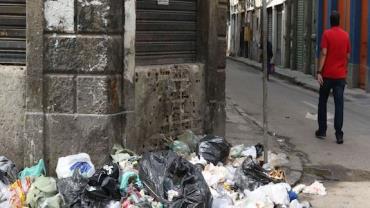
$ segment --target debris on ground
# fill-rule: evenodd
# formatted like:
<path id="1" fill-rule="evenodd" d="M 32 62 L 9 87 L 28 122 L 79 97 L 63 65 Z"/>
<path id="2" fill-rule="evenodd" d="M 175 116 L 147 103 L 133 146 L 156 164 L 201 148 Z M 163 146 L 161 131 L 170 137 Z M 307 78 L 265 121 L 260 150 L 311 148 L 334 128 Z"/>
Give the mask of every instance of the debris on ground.
<path id="1" fill-rule="evenodd" d="M 64 178 L 72 177 L 75 170 L 78 170 L 81 175 L 83 175 L 88 178 L 93 176 L 95 172 L 95 168 L 91 161 L 90 157 L 88 154 L 84 153 L 79 153 L 81 154 L 72 155 L 64 157 L 59 158 L 57 163 L 56 172 L 59 179 Z"/>
<path id="2" fill-rule="evenodd" d="M 200 141 L 197 146 L 196 152 L 198 156 L 203 158 L 207 161 L 216 165 L 219 163 L 224 163 L 228 157 L 229 155 L 231 146 L 223 137 L 213 136 L 209 135 L 200 140 Z"/>
<path id="3" fill-rule="evenodd" d="M 39 177 L 43 175 L 46 175 L 46 169 L 45 164 L 43 159 L 40 159 L 38 163 L 35 165 L 31 167 L 27 167 L 22 171 L 18 174 L 19 179 L 25 179 L 27 177 L 36 178 L 34 177 Z"/>
<path id="4" fill-rule="evenodd" d="M 172 151 L 160 151 L 162 152 L 149 153 L 145 153 L 140 163 L 139 175 L 144 185 L 152 195 L 166 206 L 173 207 L 209 207 L 212 202 L 211 194 L 208 186 L 201 172 L 192 164 Z M 174 194 L 176 191 L 178 194 Z"/>
<path id="5" fill-rule="evenodd" d="M 185 133 L 177 137 L 168 144 L 168 150 L 153 152 L 146 152 L 141 156 L 119 145 L 114 145 L 111 154 L 111 161 L 107 161 L 105 165 L 96 169 L 88 154 L 82 153 L 59 158 L 56 169 L 57 178 L 47 176 L 45 163 L 42 159 L 34 166 L 26 168 L 19 173 L 14 163 L 4 156 L 0 156 L 0 208 L 22 208 L 26 207 L 37 208 L 162 208 L 254 208 L 272 208 L 276 207 L 297 208 L 310 208 L 309 202 L 299 202 L 300 193 L 322 196 L 326 194 L 326 190 L 322 183 L 317 181 L 309 186 L 301 184 L 292 188 L 286 181 L 285 173 L 281 167 L 289 162 L 289 158 L 283 153 L 268 152 L 270 159 L 270 163 L 264 163 L 263 159 L 264 149 L 260 143 L 254 146 L 238 145 L 232 147 L 225 138 L 214 136 L 197 136 L 189 130 Z"/>
<path id="6" fill-rule="evenodd" d="M 312 185 L 308 186 L 303 189 L 303 193 L 308 194 L 319 195 L 323 196 L 327 194 L 326 192 L 326 188 L 324 186 L 321 182 L 315 181 Z"/>

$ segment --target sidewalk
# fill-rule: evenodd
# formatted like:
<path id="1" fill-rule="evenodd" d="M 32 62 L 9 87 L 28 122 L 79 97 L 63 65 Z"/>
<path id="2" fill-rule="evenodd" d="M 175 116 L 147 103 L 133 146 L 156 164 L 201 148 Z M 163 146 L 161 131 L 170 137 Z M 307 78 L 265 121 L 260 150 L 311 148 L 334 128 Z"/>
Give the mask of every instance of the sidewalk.
<path id="1" fill-rule="evenodd" d="M 299 71 L 294 71 L 287 68 L 275 67 L 275 76 L 280 77 L 278 78 L 284 79 L 292 83 L 300 86 L 307 89 L 317 92 L 319 91 L 319 86 L 317 82 L 312 75 L 305 74 Z M 366 93 L 364 90 L 356 88 L 349 89 L 347 88 L 345 92 L 346 99 L 351 100 L 357 99 L 357 98 L 361 97 L 370 99 L 370 93 Z M 249 66 L 259 70 L 262 70 L 262 64 L 252 60 L 246 58 L 240 57 L 230 57 L 229 55 L 228 59 L 243 63 Z"/>

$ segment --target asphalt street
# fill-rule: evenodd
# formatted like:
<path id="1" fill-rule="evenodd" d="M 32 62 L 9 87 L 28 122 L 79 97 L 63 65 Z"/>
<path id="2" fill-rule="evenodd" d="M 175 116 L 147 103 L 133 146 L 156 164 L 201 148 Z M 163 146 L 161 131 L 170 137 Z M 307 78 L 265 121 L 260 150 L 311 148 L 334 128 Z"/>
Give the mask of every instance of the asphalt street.
<path id="1" fill-rule="evenodd" d="M 334 116 L 333 97 L 330 98 L 328 104 L 328 119 L 329 126 L 326 140 L 319 140 L 314 137 L 314 133 L 317 128 L 317 113 L 318 93 L 307 90 L 276 78 L 272 78 L 268 85 L 268 114 L 269 128 L 278 135 L 288 138 L 289 143 L 293 145 L 295 149 L 305 153 L 306 166 L 330 167 L 364 171 L 370 171 L 370 99 L 365 96 L 359 96 L 353 99 L 346 99 L 345 103 L 344 128 L 344 145 L 336 145 L 333 124 Z M 227 97 L 230 99 L 251 116 L 261 121 L 262 117 L 262 76 L 260 71 L 249 67 L 244 64 L 228 60 L 227 65 L 227 78 L 226 89 Z"/>

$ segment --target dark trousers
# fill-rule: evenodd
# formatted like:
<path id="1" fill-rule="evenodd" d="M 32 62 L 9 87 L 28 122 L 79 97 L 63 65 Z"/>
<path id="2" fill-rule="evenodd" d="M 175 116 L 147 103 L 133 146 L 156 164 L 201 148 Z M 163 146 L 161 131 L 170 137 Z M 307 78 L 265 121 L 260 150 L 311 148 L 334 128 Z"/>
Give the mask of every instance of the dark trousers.
<path id="1" fill-rule="evenodd" d="M 318 117 L 319 130 L 321 133 L 325 133 L 327 129 L 327 102 L 330 93 L 332 90 L 335 104 L 335 112 L 334 125 L 336 132 L 336 136 L 343 136 L 343 130 L 342 132 L 343 123 L 343 119 L 344 97 L 344 91 L 346 83 L 345 79 L 324 79 L 324 83 L 320 88 L 319 94 Z"/>

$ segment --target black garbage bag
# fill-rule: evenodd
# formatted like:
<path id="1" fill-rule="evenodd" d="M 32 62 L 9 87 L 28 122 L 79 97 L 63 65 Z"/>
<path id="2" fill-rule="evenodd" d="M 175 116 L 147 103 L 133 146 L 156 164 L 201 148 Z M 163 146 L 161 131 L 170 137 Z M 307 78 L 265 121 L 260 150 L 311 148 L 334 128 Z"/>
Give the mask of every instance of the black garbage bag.
<path id="1" fill-rule="evenodd" d="M 228 156 L 229 156 L 231 145 L 222 137 L 208 135 L 202 139 L 201 140 L 198 144 L 196 149 L 197 151 L 196 152 L 199 157 L 203 157 L 206 161 L 210 162 L 216 165 L 220 162 L 224 163 Z"/>
<path id="2" fill-rule="evenodd" d="M 145 153 L 139 165 L 139 175 L 145 187 L 152 196 L 169 208 L 210 208 L 212 205 L 212 197 L 209 188 L 200 171 L 192 164 L 172 151 L 161 151 L 163 152 Z M 178 192 L 178 196 L 174 197 L 172 201 L 168 200 L 168 191 L 174 191 Z"/>
<path id="3" fill-rule="evenodd" d="M 119 189 L 119 184 L 118 180 L 119 176 L 119 168 L 117 164 L 110 164 L 112 165 L 107 165 L 102 168 L 97 170 L 94 175 L 90 178 L 89 179 L 87 188 L 85 189 L 85 193 L 86 197 L 92 200 L 99 201 L 106 201 L 115 200 L 119 201 L 121 199 L 121 195 Z"/>
<path id="4" fill-rule="evenodd" d="M 259 144 L 255 145 L 256 150 L 257 154 L 257 158 L 261 157 L 263 154 L 264 150 L 264 146 L 262 144 L 258 143 Z"/>
<path id="5" fill-rule="evenodd" d="M 84 176 L 80 175 L 78 170 L 77 169 L 74 173 L 72 177 L 68 178 L 59 179 L 57 183 L 57 185 L 59 192 L 63 197 L 66 207 L 77 208 L 82 207 L 81 204 L 82 199 L 81 198 L 84 192 L 84 190 L 88 183 L 88 179 L 83 177 Z"/>
<path id="6" fill-rule="evenodd" d="M 18 171 L 14 163 L 10 160 L 4 156 L 0 156 L 0 182 L 5 183 L 3 184 L 8 185 L 12 183 L 17 180 L 17 173 Z"/>
<path id="7" fill-rule="evenodd" d="M 236 171 L 236 173 L 234 177 L 235 185 L 242 191 L 247 190 L 245 189 L 252 191 L 256 189 L 261 186 L 274 182 L 268 175 L 268 174 L 261 166 L 257 164 L 253 161 L 252 157 L 248 157 Z"/>
<path id="8" fill-rule="evenodd" d="M 108 177 L 118 180 L 119 176 L 119 168 L 117 164 L 113 163 L 114 164 L 104 166 L 103 168 L 96 170 L 95 174 L 90 178 L 89 179 L 89 185 L 92 186 L 99 186 L 103 183 L 104 179 Z"/>

